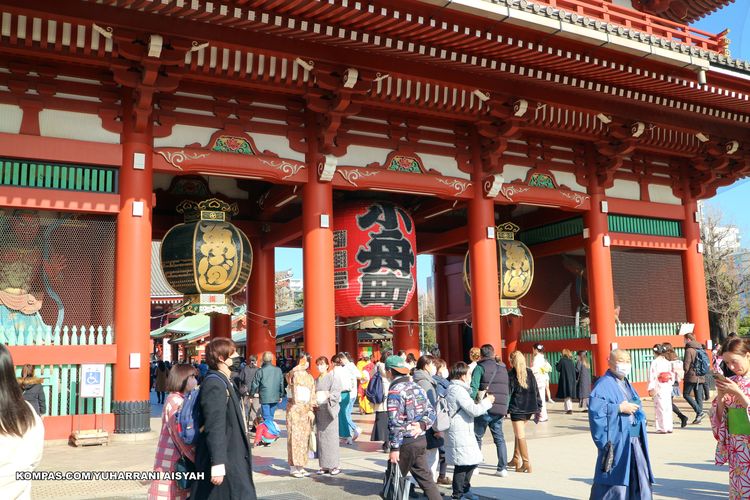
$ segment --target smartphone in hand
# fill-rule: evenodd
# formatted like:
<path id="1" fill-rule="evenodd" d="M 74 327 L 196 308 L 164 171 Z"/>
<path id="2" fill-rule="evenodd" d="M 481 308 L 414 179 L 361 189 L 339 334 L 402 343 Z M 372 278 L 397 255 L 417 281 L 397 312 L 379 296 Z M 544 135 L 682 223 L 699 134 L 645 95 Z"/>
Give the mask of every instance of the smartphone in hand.
<path id="1" fill-rule="evenodd" d="M 724 382 L 728 381 L 727 377 L 724 376 L 723 373 L 717 372 L 712 372 L 712 374 L 715 380 L 718 380 Z"/>

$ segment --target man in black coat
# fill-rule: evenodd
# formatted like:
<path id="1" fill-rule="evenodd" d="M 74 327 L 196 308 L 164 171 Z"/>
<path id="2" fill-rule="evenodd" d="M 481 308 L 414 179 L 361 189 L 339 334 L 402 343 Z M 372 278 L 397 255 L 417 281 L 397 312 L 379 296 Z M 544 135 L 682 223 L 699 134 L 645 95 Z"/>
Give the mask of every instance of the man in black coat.
<path id="1" fill-rule="evenodd" d="M 489 426 L 497 451 L 498 462 L 496 472 L 496 476 L 507 477 L 507 452 L 502 425 L 508 406 L 509 386 L 508 371 L 506 366 L 499 358 L 496 361 L 494 347 L 488 343 L 480 347 L 480 358 L 472 374 L 471 394 L 475 399 L 480 391 L 493 395 L 495 399 L 493 404 L 487 413 L 474 419 L 474 430 L 477 441 L 481 450 L 482 440 L 488 426 Z"/>
<path id="2" fill-rule="evenodd" d="M 249 356 L 247 364 L 240 373 L 236 382 L 241 397 L 247 410 L 247 419 L 248 427 L 251 427 L 260 410 L 260 403 L 258 394 L 251 394 L 250 389 L 256 373 L 260 369 L 257 365 L 257 356 L 253 354 Z"/>
<path id="3" fill-rule="evenodd" d="M 204 474 L 204 479 L 193 483 L 190 498 L 205 499 L 257 500 L 252 474 L 252 461 L 249 442 L 245 430 L 245 422 L 239 399 L 230 379 L 231 373 L 230 366 L 239 365 L 240 360 L 233 341 L 226 338 L 218 338 L 211 341 L 206 348 L 206 359 L 210 369 L 200 386 L 199 403 L 203 424 L 197 437 L 195 470 Z"/>

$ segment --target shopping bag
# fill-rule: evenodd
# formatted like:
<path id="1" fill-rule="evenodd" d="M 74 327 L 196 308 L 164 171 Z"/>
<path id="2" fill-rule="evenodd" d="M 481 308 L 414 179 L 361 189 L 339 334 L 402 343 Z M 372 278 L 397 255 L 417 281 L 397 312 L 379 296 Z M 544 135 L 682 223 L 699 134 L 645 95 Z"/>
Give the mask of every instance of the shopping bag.
<path id="1" fill-rule="evenodd" d="M 383 488 L 380 495 L 383 500 L 401 500 L 408 499 L 409 493 L 409 484 L 402 475 L 399 466 L 389 461 L 385 475 L 383 484 Z"/>

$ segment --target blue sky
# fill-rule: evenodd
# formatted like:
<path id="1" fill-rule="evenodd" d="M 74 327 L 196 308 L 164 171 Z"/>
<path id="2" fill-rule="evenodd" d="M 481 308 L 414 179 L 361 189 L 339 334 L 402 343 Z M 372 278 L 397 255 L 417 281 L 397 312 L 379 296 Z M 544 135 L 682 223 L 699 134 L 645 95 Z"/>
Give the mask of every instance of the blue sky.
<path id="1" fill-rule="evenodd" d="M 736 0 L 734 3 L 694 24 L 695 27 L 710 33 L 718 33 L 727 28 L 731 29 L 729 34 L 731 55 L 735 58 L 750 60 L 750 0 Z M 739 227 L 744 247 L 750 247 L 750 218 L 747 207 L 747 201 L 750 197 L 750 182 L 746 179 L 720 190 L 718 194 L 707 203 L 720 209 L 724 216 L 724 223 L 735 225 Z"/>
<path id="2" fill-rule="evenodd" d="M 698 22 L 694 26 L 699 29 L 711 33 L 720 33 L 726 28 L 730 28 L 731 52 L 733 57 L 747 60 L 750 59 L 750 0 L 737 0 L 736 2 Z M 725 223 L 737 225 L 740 229 L 744 241 L 743 246 L 750 246 L 750 212 L 747 208 L 747 201 L 750 197 L 750 181 L 740 181 L 734 185 L 723 189 L 708 203 L 719 208 L 725 216 Z M 276 250 L 276 270 L 282 270 L 291 269 L 296 278 L 303 278 L 302 263 L 302 249 L 280 248 Z M 420 255 L 417 262 L 418 286 L 421 291 L 425 289 L 427 276 L 432 274 L 432 257 Z"/>

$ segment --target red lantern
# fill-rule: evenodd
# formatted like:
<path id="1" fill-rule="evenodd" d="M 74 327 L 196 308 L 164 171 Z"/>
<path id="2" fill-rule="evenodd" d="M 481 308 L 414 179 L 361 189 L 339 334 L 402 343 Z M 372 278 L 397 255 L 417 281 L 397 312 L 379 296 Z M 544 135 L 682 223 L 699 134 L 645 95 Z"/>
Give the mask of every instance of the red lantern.
<path id="1" fill-rule="evenodd" d="M 336 312 L 340 317 L 392 316 L 403 310 L 414 295 L 416 274 L 416 239 L 414 222 L 406 210 L 390 202 L 362 201 L 354 204 L 349 204 L 336 211 L 334 219 L 334 275 Z"/>

